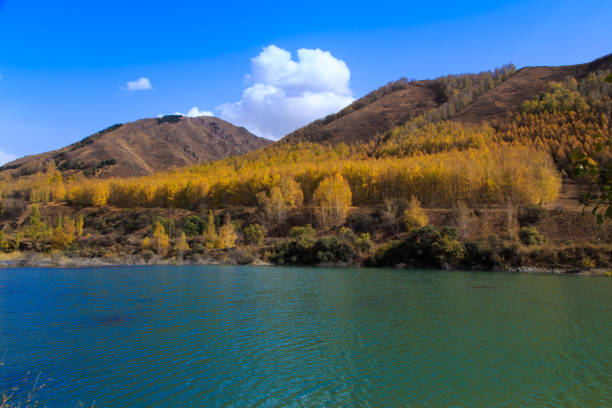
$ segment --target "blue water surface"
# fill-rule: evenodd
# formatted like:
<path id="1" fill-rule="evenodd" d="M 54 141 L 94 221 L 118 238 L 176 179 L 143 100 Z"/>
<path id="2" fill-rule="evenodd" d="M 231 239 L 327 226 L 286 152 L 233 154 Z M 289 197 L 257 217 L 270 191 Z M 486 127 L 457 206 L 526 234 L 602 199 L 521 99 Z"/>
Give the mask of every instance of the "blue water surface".
<path id="1" fill-rule="evenodd" d="M 15 389 L 14 398 L 25 399 L 32 388 L 40 407 L 70 407 L 198 407 L 612 407 L 612 279 L 563 276 L 451 271 L 420 271 L 365 269 L 199 266 L 172 267 L 163 266 L 84 269 L 0 269 L 0 355 L 4 355 L 0 373 L 0 391 Z"/>

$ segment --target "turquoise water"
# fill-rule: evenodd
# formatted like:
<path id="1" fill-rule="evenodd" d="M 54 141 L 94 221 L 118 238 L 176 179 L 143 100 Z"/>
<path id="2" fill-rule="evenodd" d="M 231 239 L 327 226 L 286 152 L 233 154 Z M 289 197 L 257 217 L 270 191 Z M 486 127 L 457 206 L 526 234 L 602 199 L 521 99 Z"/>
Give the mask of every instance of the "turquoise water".
<path id="1" fill-rule="evenodd" d="M 80 401 L 96 407 L 589 407 L 612 407 L 612 279 L 499 273 L 310 268 L 208 267 L 142 267 L 87 269 L 34 269 L 0 270 L 0 350 L 7 350 L 0 371 L 0 390 L 18 387 L 17 394 L 28 391 L 40 372 L 38 399 L 47 407 L 76 407 Z"/>

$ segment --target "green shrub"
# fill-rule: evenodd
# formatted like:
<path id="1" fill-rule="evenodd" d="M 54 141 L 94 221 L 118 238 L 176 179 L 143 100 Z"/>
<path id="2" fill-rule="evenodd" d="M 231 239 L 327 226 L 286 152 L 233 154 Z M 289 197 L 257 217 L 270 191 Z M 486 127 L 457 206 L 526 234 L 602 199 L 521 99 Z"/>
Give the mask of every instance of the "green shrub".
<path id="1" fill-rule="evenodd" d="M 376 218 L 371 215 L 362 213 L 354 213 L 347 217 L 346 225 L 351 229 L 356 232 L 361 233 L 366 233 L 373 234 L 376 230 L 380 223 Z"/>
<path id="2" fill-rule="evenodd" d="M 244 239 L 245 243 L 249 244 L 253 244 L 260 245 L 264 240 L 266 233 L 266 229 L 260 225 L 255 223 L 248 226 L 244 228 Z"/>
<path id="3" fill-rule="evenodd" d="M 523 244 L 527 246 L 538 245 L 543 244 L 544 240 L 543 236 L 539 233 L 535 227 L 524 227 L 519 230 L 518 236 L 520 240 Z"/>
<path id="4" fill-rule="evenodd" d="M 443 236 L 433 244 L 433 249 L 437 256 L 439 261 L 442 266 L 451 265 L 457 265 L 463 262 L 466 255 L 466 250 L 464 245 L 460 242 L 445 235 L 441 235 Z"/>
<path id="5" fill-rule="evenodd" d="M 528 204 L 520 209 L 518 216 L 518 220 L 521 227 L 529 226 L 535 224 L 541 220 L 546 217 L 546 210 L 542 206 L 535 204 Z"/>
<path id="6" fill-rule="evenodd" d="M 201 218 L 196 215 L 188 215 L 183 222 L 183 229 L 187 236 L 195 236 L 203 234 L 206 229 L 206 220 Z"/>
<path id="7" fill-rule="evenodd" d="M 340 232 L 338 237 L 340 241 L 350 246 L 355 252 L 362 253 L 366 253 L 370 251 L 372 244 L 371 237 L 369 233 L 364 233 L 357 236 L 351 229 L 347 228 L 342 228 Z"/>
<path id="8" fill-rule="evenodd" d="M 157 123 L 159 124 L 168 123 L 176 123 L 180 121 L 183 116 L 181 115 L 166 115 L 162 117 L 157 119 Z"/>
<path id="9" fill-rule="evenodd" d="M 371 244 L 368 234 L 363 234 L 359 237 L 355 235 L 353 231 L 344 227 L 338 236 L 325 237 L 315 240 L 313 239 L 314 231 L 309 225 L 305 227 L 293 227 L 290 234 L 291 238 L 275 245 L 273 254 L 270 259 L 277 264 L 296 264 L 305 265 L 327 263 L 352 262 L 362 251 L 369 251 Z"/>
<path id="10" fill-rule="evenodd" d="M 341 242 L 337 237 L 325 237 L 316 241 L 312 248 L 312 259 L 316 259 L 316 263 L 325 263 L 348 262 L 354 257 L 355 253 L 351 246 L 345 242 Z"/>
<path id="11" fill-rule="evenodd" d="M 289 237 L 293 239 L 300 240 L 304 239 L 309 240 L 313 238 L 315 231 L 311 225 L 304 226 L 298 226 L 292 227 L 289 233 Z"/>
<path id="12" fill-rule="evenodd" d="M 273 254 L 271 257 L 272 262 L 282 265 L 285 264 L 307 265 L 315 263 L 312 257 L 311 250 L 312 246 L 312 242 L 305 242 L 301 240 L 289 239 L 275 245 Z"/>
<path id="13" fill-rule="evenodd" d="M 460 242 L 455 239 L 454 234 L 449 235 L 442 233 L 434 227 L 429 225 L 424 227 L 413 230 L 410 234 L 404 241 L 395 243 L 381 247 L 366 263 L 371 266 L 387 266 L 401 264 L 405 264 L 417 267 L 443 267 L 462 264 L 467 254 L 465 246 Z"/>

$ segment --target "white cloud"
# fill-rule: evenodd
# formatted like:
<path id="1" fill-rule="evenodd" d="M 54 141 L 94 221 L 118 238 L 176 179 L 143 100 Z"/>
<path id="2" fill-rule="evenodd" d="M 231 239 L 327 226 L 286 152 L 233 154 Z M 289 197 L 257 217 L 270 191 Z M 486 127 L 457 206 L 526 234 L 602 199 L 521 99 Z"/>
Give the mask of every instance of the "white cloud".
<path id="1" fill-rule="evenodd" d="M 149 79 L 145 77 L 142 77 L 134 81 L 128 81 L 125 86 L 122 87 L 123 90 L 130 91 L 141 91 L 152 90 L 153 88 Z"/>
<path id="2" fill-rule="evenodd" d="M 179 112 L 175 112 L 174 115 L 179 115 L 192 118 L 206 116 L 214 117 L 215 116 L 213 112 L 209 111 L 200 111 L 199 108 L 194 106 L 189 110 L 187 114 L 186 114 Z M 160 117 L 162 116 L 161 114 Z"/>
<path id="3" fill-rule="evenodd" d="M 7 163 L 16 159 L 16 157 L 10 154 L 4 152 L 0 150 L 0 165 Z"/>
<path id="4" fill-rule="evenodd" d="M 192 107 L 188 112 L 186 116 L 191 117 L 210 116 L 214 116 L 213 112 L 209 111 L 200 111 L 198 107 Z"/>
<path id="5" fill-rule="evenodd" d="M 245 127 L 255 134 L 272 139 L 277 139 L 294 130 L 312 121 L 337 111 L 354 101 L 349 85 L 350 71 L 344 61 L 337 59 L 328 52 L 317 49 L 299 49 L 297 55 L 297 61 L 292 60 L 291 53 L 273 45 L 264 48 L 260 54 L 251 60 L 251 74 L 245 75 L 245 82 L 253 84 L 243 91 L 242 99 L 238 102 L 224 104 L 218 107 L 221 117 L 237 125 Z"/>

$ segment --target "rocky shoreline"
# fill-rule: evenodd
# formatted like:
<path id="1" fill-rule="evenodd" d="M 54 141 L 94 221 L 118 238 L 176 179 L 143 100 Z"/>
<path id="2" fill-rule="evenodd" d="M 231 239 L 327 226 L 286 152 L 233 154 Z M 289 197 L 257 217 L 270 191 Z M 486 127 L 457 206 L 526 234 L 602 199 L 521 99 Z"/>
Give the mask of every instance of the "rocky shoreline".
<path id="1" fill-rule="evenodd" d="M 123 266 L 188 265 L 240 265 L 263 266 L 271 266 L 275 264 L 256 258 L 247 262 L 231 257 L 220 259 L 204 256 L 193 259 L 187 259 L 177 264 L 174 259 L 162 259 L 158 261 L 154 259 L 146 260 L 139 256 L 91 258 L 71 257 L 55 254 L 45 255 L 37 253 L 26 253 L 7 259 L 0 259 L 0 269 L 37 267 L 48 268 L 77 268 Z M 612 270 L 604 268 L 583 269 L 579 268 L 560 268 L 529 266 L 509 267 L 504 271 L 517 273 L 567 275 L 612 277 Z M 360 267 L 360 264 L 344 264 L 320 265 L 325 266 Z M 403 265 L 397 265 L 397 269 L 410 269 Z"/>

